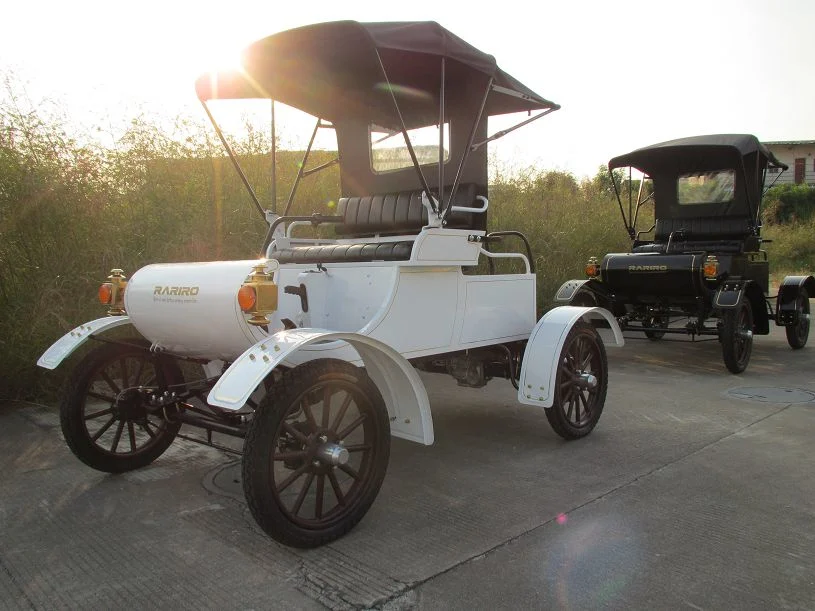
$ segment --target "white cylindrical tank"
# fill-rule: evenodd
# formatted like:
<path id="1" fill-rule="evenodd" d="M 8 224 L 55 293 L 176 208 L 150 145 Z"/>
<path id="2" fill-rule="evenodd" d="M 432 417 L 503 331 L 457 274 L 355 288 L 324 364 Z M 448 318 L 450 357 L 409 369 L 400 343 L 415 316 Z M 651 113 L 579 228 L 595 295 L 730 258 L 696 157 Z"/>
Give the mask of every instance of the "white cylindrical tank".
<path id="1" fill-rule="evenodd" d="M 239 261 L 148 265 L 135 272 L 128 282 L 125 294 L 125 308 L 134 326 L 145 338 L 171 353 L 200 358 L 231 361 L 266 335 L 262 328 L 247 324 L 247 315 L 241 311 L 237 301 L 237 292 L 258 261 Z M 278 266 L 274 259 L 266 262 L 266 270 L 273 275 Z"/>

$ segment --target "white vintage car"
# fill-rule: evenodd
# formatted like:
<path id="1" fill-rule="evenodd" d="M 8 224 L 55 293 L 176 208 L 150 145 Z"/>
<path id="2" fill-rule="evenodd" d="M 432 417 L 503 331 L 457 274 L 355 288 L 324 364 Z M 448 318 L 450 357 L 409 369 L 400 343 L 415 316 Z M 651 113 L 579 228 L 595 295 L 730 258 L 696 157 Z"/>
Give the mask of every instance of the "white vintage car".
<path id="1" fill-rule="evenodd" d="M 510 380 L 521 403 L 544 409 L 552 428 L 565 439 L 582 438 L 594 428 L 604 407 L 608 375 L 604 341 L 624 344 L 615 317 L 601 308 L 563 306 L 537 320 L 535 263 L 526 238 L 516 232 L 487 232 L 487 142 L 560 108 L 498 68 L 494 59 L 433 22 L 364 24 L 348 21 L 313 25 L 276 34 L 247 47 L 241 71 L 203 75 L 197 82 L 197 94 L 268 228 L 261 260 L 150 264 L 127 277 L 115 269 L 99 291 L 109 315 L 79 326 L 50 346 L 37 363 L 52 370 L 86 340 L 99 343 L 76 367 L 61 409 L 61 424 L 67 443 L 79 459 L 95 469 L 115 473 L 143 467 L 163 454 L 185 423 L 208 431 L 203 442 L 213 445 L 212 432 L 243 438 L 242 478 L 246 499 L 256 521 L 273 539 L 296 547 L 314 547 L 339 538 L 359 522 L 375 499 L 386 472 L 391 435 L 423 444 L 433 444 L 434 432 L 428 396 L 416 369 L 450 374 L 463 386 L 480 387 L 493 377 Z M 297 184 L 281 217 L 263 208 L 210 110 L 210 100 L 261 98 L 281 102 L 314 116 L 317 129 L 335 129 L 342 190 L 335 215 L 287 216 Z M 487 117 L 520 112 L 530 114 L 511 128 L 488 136 Z M 332 239 L 296 237 L 303 225 L 332 224 Z M 115 340 L 102 332 L 131 324 L 143 340 Z M 526 246 L 519 252 L 492 252 L 494 242 L 513 239 Z M 516 273 L 494 273 L 498 257 L 518 261 Z M 183 361 L 202 366 L 205 376 L 184 380 Z M 310 142 L 298 179 L 329 164 L 307 171 Z M 429 131 L 431 144 L 416 145 Z"/>

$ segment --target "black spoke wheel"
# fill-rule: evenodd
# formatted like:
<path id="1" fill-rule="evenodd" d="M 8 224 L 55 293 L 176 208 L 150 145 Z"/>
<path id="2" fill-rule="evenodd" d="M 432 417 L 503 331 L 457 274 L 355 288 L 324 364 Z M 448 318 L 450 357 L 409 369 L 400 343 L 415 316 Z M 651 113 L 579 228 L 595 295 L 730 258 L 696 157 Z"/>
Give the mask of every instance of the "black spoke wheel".
<path id="1" fill-rule="evenodd" d="M 798 313 L 798 322 L 793 325 L 785 327 L 788 344 L 794 349 L 798 349 L 803 348 L 806 344 L 808 339 L 810 324 L 810 309 L 809 296 L 806 289 L 801 288 L 796 301 L 796 309 Z"/>
<path id="2" fill-rule="evenodd" d="M 608 377 L 607 357 L 603 343 L 596 331 L 590 326 L 584 323 L 579 323 L 570 330 L 559 356 L 553 405 L 545 410 L 548 421 L 557 434 L 568 440 L 580 438 L 590 433 L 598 422 L 603 409 L 607 391 Z"/>
<path id="3" fill-rule="evenodd" d="M 657 316 L 647 316 L 643 321 L 642 325 L 645 329 L 645 334 L 647 338 L 653 341 L 657 341 L 663 338 L 665 334 L 665 331 L 651 329 L 651 327 L 667 327 L 669 322 L 667 317 Z"/>
<path id="4" fill-rule="evenodd" d="M 60 407 L 60 417 L 63 434 L 70 449 L 82 462 L 95 469 L 111 473 L 125 472 L 148 465 L 161 455 L 171 444 L 180 427 L 179 423 L 168 422 L 162 415 L 149 412 L 143 402 L 143 393 L 135 390 L 139 386 L 163 392 L 169 385 L 183 382 L 182 375 L 177 365 L 170 359 L 153 355 L 146 349 L 150 344 L 142 340 L 130 340 L 131 345 L 105 343 L 90 351 L 79 364 L 72 375 L 67 394 Z"/>
<path id="5" fill-rule="evenodd" d="M 728 370 L 736 374 L 743 372 L 747 367 L 751 355 L 753 340 L 753 319 L 752 310 L 749 300 L 745 299 L 742 303 L 734 308 L 725 310 L 722 317 L 721 339 L 723 352 L 723 359 Z"/>
<path id="6" fill-rule="evenodd" d="M 246 437 L 242 467 L 244 493 L 254 519 L 268 535 L 283 544 L 304 548 L 316 547 L 336 539 L 348 532 L 361 520 L 375 499 L 384 478 L 389 457 L 390 435 L 388 413 L 381 395 L 364 370 L 342 361 L 322 359 L 308 362 L 284 373 L 259 405 Z"/>

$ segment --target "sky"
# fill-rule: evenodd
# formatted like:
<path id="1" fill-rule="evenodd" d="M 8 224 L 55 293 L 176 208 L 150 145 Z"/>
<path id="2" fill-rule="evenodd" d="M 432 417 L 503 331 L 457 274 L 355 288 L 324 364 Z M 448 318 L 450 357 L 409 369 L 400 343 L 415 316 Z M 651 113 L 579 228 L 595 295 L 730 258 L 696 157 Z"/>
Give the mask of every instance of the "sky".
<path id="1" fill-rule="evenodd" d="M 311 23 L 344 19 L 363 21 L 433 20 L 497 59 L 499 66 L 539 94 L 562 105 L 562 109 L 502 139 L 495 155 L 506 168 L 534 167 L 572 172 L 577 176 L 591 176 L 612 157 L 649 144 L 680 137 L 710 133 L 753 133 L 763 140 L 815 140 L 815 65 L 811 34 L 815 21 L 815 0 L 687 0 L 680 2 L 625 0 L 586 0 L 521 2 L 517 0 L 484 3 L 413 0 L 409 2 L 232 0 L 219 2 L 177 0 L 122 2 L 29 0 L 11 3 L 3 9 L 4 28 L 0 40 L 0 74 L 11 74 L 35 106 L 45 99 L 81 127 L 95 129 L 115 140 L 116 127 L 141 114 L 204 117 L 193 88 L 195 77 L 208 70 L 233 65 L 244 45 L 271 33 Z"/>

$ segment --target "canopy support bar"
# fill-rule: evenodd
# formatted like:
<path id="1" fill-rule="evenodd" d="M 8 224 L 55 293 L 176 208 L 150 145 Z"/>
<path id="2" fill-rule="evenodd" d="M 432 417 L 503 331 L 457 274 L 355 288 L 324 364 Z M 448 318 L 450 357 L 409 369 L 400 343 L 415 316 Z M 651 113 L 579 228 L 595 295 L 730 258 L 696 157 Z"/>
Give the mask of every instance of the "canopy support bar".
<path id="1" fill-rule="evenodd" d="M 222 131 L 213 116 L 204 100 L 200 100 L 207 115 L 214 127 L 218 136 L 228 155 L 232 163 L 249 193 L 256 207 L 265 221 L 266 219 L 266 214 L 260 203 L 258 198 L 248 179 L 242 169 L 232 148 L 227 141 Z"/>
<path id="2" fill-rule="evenodd" d="M 271 183 L 270 187 L 271 211 L 276 214 L 277 208 L 277 190 L 276 167 L 276 132 L 275 109 L 275 102 L 273 98 L 271 101 L 270 125 L 271 137 Z"/>
<path id="3" fill-rule="evenodd" d="M 536 115 L 514 126 L 504 130 L 502 130 L 482 141 L 474 144 L 471 146 L 471 150 L 474 151 L 492 141 L 502 137 L 524 126 L 557 110 L 560 107 L 553 107 L 547 109 Z"/>
<path id="4" fill-rule="evenodd" d="M 622 203 L 619 190 L 616 181 L 614 174 L 613 169 L 609 167 L 609 174 L 614 190 L 615 194 L 624 224 L 631 240 L 635 240 L 635 234 L 633 225 L 630 226 L 626 217 Z M 629 190 L 630 188 L 630 182 L 629 184 Z"/>
<path id="5" fill-rule="evenodd" d="M 444 211 L 444 144 L 445 104 L 445 71 L 446 65 L 445 58 L 441 57 L 441 70 L 440 89 L 439 96 L 440 100 L 439 105 L 439 140 L 438 163 L 439 204 L 440 209 Z M 452 191 L 450 195 L 452 203 Z"/>
<path id="6" fill-rule="evenodd" d="M 434 212 L 438 215 L 439 211 L 436 206 L 426 179 L 422 171 L 411 142 L 408 136 L 405 122 L 398 104 L 391 84 L 380 55 L 378 49 L 375 49 L 376 55 L 391 98 L 399 121 L 404 140 L 413 164 L 427 197 Z"/>
<path id="7" fill-rule="evenodd" d="M 450 204 L 444 211 L 444 215 L 443 219 L 445 222 L 451 211 L 453 199 L 458 186 L 460 182 L 464 166 L 471 151 L 475 150 L 473 143 L 480 122 L 493 84 L 493 77 L 490 77 L 488 82 L 477 114 L 472 125 L 468 139 L 466 148 L 465 148 L 456 173 L 450 195 Z"/>
<path id="8" fill-rule="evenodd" d="M 299 167 L 298 172 L 289 194 L 283 216 L 287 216 L 288 215 L 298 186 L 304 175 L 304 169 L 311 151 L 315 139 L 318 131 L 322 123 L 322 119 L 318 118 L 302 160 Z"/>

